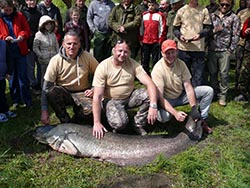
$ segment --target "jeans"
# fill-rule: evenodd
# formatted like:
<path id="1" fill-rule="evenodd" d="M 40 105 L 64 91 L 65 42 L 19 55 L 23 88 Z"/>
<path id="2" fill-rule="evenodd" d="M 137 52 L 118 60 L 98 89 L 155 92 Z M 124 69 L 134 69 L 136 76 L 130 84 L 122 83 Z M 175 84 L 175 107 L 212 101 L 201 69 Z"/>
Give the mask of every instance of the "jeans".
<path id="1" fill-rule="evenodd" d="M 227 51 L 221 52 L 209 51 L 208 54 L 208 67 L 210 78 L 210 83 L 213 88 L 215 92 L 219 98 L 220 99 L 226 100 L 227 90 L 228 92 L 229 86 L 229 78 L 230 58 L 231 53 Z M 220 81 L 218 80 L 218 76 L 220 76 Z"/>
<path id="2" fill-rule="evenodd" d="M 207 119 L 210 108 L 211 103 L 213 98 L 213 93 L 214 95 L 213 89 L 209 86 L 198 86 L 194 88 L 194 90 L 197 102 L 198 102 L 200 107 L 201 117 L 203 119 Z M 174 99 L 166 99 L 173 107 L 178 106 L 184 105 L 189 103 L 188 98 L 186 92 L 183 92 L 178 98 Z M 169 121 L 171 117 L 171 114 L 163 109 L 159 109 L 158 114 L 158 121 L 162 122 L 163 123 Z"/>
<path id="3" fill-rule="evenodd" d="M 27 74 L 27 65 L 26 56 L 22 55 L 21 55 L 19 51 L 13 48 L 13 51 L 9 51 L 12 53 L 8 55 L 8 59 L 13 66 L 13 72 L 10 78 L 9 83 L 10 92 L 12 100 L 15 103 L 20 103 L 21 101 L 25 103 L 28 107 L 29 106 L 32 104 L 32 100 L 30 91 L 29 82 Z"/>

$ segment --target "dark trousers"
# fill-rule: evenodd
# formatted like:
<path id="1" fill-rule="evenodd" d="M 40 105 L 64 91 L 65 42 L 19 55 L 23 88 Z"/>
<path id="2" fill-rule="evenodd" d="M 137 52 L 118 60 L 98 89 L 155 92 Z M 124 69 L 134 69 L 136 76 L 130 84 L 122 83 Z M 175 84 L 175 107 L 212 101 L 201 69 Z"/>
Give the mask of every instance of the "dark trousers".
<path id="1" fill-rule="evenodd" d="M 94 34 L 93 45 L 94 43 L 94 48 L 93 50 L 94 56 L 99 63 L 105 59 L 109 57 L 110 57 L 112 48 L 111 45 L 111 34 L 104 34 L 99 32 L 95 32 Z"/>
<path id="2" fill-rule="evenodd" d="M 152 68 L 155 65 L 160 58 L 161 57 L 160 54 L 160 45 L 157 43 L 153 43 L 155 44 L 143 44 L 142 49 L 142 58 L 141 63 L 145 71 L 150 75 L 150 57 L 152 54 L 152 65 L 153 63 Z"/>
<path id="3" fill-rule="evenodd" d="M 9 109 L 9 108 L 6 97 L 5 93 L 6 89 L 6 81 L 5 79 L 1 79 L 0 82 L 0 113 L 4 113 L 8 111 Z"/>
<path id="4" fill-rule="evenodd" d="M 74 116 L 75 120 L 81 120 L 85 118 L 90 118 L 88 117 L 92 115 L 92 99 L 90 98 L 84 97 L 84 92 L 74 93 L 72 93 L 67 90 L 63 87 L 59 86 L 55 86 L 51 87 L 46 95 L 47 95 L 48 102 L 53 110 L 54 110 L 56 115 L 59 119 L 61 123 L 66 123 L 71 122 L 71 119 L 67 111 L 67 106 L 73 106 L 73 110 L 75 114 Z"/>
<path id="5" fill-rule="evenodd" d="M 192 83 L 193 87 L 199 86 L 203 84 L 204 81 L 203 80 L 205 64 L 205 52 L 201 52 L 185 51 L 179 50 L 179 51 L 178 55 L 181 60 L 184 61 L 188 68 L 192 76 Z"/>

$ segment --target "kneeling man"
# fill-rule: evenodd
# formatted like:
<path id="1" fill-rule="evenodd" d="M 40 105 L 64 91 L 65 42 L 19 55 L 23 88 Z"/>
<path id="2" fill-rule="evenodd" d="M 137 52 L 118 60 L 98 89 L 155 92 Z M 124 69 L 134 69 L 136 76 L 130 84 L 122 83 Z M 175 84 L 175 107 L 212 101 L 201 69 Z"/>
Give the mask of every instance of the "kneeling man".
<path id="1" fill-rule="evenodd" d="M 202 119 L 202 125 L 204 132 L 208 133 L 208 134 L 212 133 L 212 129 L 208 127 L 206 119 L 207 119 L 210 107 L 213 97 L 213 89 L 208 86 L 198 86 L 194 88 L 191 83 L 191 75 L 189 71 L 184 62 L 177 58 L 178 51 L 177 49 L 176 42 L 172 40 L 165 40 L 162 44 L 161 48 L 162 58 L 157 62 L 152 71 L 151 75 L 154 82 L 158 88 L 161 107 L 158 113 L 158 121 L 163 122 L 169 121 L 172 115 L 177 119 L 175 120 L 182 122 L 186 119 L 187 115 L 185 112 L 176 110 L 172 107 L 183 105 L 189 103 L 192 108 L 191 114 L 194 120 Z"/>
<path id="2" fill-rule="evenodd" d="M 130 108 L 140 107 L 134 118 L 134 127 L 137 133 L 141 135 L 147 134 L 143 128 L 147 123 L 152 124 L 157 120 L 157 90 L 155 85 L 151 79 L 144 70 L 141 65 L 134 60 L 130 58 L 130 50 L 128 44 L 124 41 L 118 41 L 112 51 L 113 55 L 99 64 L 94 75 L 93 84 L 94 88 L 93 103 L 93 119 L 94 117 L 93 136 L 99 139 L 102 138 L 107 130 L 101 123 L 101 106 L 103 105 L 109 125 L 112 127 L 114 132 L 119 131 L 125 128 L 129 121 L 126 110 Z M 144 88 L 135 89 L 135 78 L 136 78 L 147 87 L 147 90 Z"/>

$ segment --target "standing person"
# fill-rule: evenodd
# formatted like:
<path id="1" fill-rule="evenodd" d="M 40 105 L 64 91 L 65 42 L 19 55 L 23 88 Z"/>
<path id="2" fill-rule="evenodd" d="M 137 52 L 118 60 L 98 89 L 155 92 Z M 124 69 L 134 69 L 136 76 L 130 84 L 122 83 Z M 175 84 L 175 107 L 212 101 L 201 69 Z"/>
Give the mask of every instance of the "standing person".
<path id="1" fill-rule="evenodd" d="M 210 77 L 210 83 L 213 88 L 215 92 L 216 97 L 220 100 L 218 101 L 220 106 L 226 106 L 226 100 L 227 94 L 229 87 L 229 76 L 230 60 L 230 56 L 236 48 L 239 40 L 240 30 L 240 20 L 232 10 L 234 3 L 232 0 L 220 0 L 220 9 L 214 13 L 211 14 L 211 17 L 214 28 L 213 31 L 213 35 L 209 38 L 208 42 L 208 69 Z M 220 76 L 220 81 L 218 80 L 218 76 Z"/>
<path id="2" fill-rule="evenodd" d="M 244 54 L 245 62 L 246 62 L 243 66 L 240 72 L 238 87 L 238 90 L 240 94 L 234 98 L 234 101 L 250 101 L 250 17 L 248 17 L 248 18 L 244 23 L 240 34 L 243 39 L 245 39 L 245 50 Z"/>
<path id="3" fill-rule="evenodd" d="M 6 78 L 9 78 L 11 70 L 8 70 L 7 66 L 6 57 L 6 41 L 0 39 L 0 49 L 1 53 L 0 60 L 0 123 L 5 122 L 6 122 L 10 119 L 7 118 L 13 118 L 17 116 L 16 113 L 13 112 L 9 110 L 9 107 L 5 93 L 6 91 Z"/>
<path id="4" fill-rule="evenodd" d="M 92 101 L 93 91 L 89 82 L 89 76 L 93 75 L 98 63 L 94 57 L 87 52 L 82 50 L 79 35 L 73 31 L 69 31 L 69 32 L 65 34 L 62 46 L 60 48 L 59 53 L 52 58 L 51 59 L 46 71 L 44 78 L 44 83 L 42 93 L 41 105 L 42 111 L 41 116 L 41 120 L 43 124 L 49 124 L 50 120 L 48 110 L 48 104 L 50 104 L 56 115 L 59 119 L 61 123 L 68 123 L 72 120 L 67 112 L 66 106 L 73 106 L 73 110 L 75 114 L 74 117 L 76 121 L 89 117 L 92 112 Z"/>
<path id="5" fill-rule="evenodd" d="M 213 89 L 209 86 L 198 86 L 193 88 L 191 81 L 191 75 L 187 67 L 184 62 L 177 58 L 178 52 L 176 42 L 173 40 L 165 40 L 162 44 L 161 48 L 161 52 L 163 57 L 157 62 L 152 71 L 152 79 L 158 88 L 160 101 L 160 106 L 159 111 L 158 120 L 163 123 L 170 120 L 172 114 L 176 119 L 176 120 L 182 122 L 186 119 L 187 115 L 185 112 L 176 110 L 172 107 L 184 105 L 189 103 L 192 109 L 191 113 L 191 117 L 195 120 L 201 118 L 203 130 L 210 135 L 212 133 L 212 129 L 208 125 L 207 120 L 210 107 L 213 97 Z"/>
<path id="6" fill-rule="evenodd" d="M 31 32 L 31 34 L 28 40 L 28 44 L 29 52 L 27 56 L 27 71 L 30 84 L 31 87 L 34 93 L 36 94 L 40 93 L 41 89 L 41 82 L 40 84 L 41 76 L 41 69 L 40 65 L 37 60 L 37 57 L 33 50 L 33 42 L 35 35 L 38 30 L 39 22 L 41 15 L 41 14 L 38 10 L 36 4 L 37 6 L 37 0 L 25 0 L 26 5 L 23 7 L 22 12 L 25 16 L 29 24 Z M 36 70 L 35 72 L 35 68 L 36 66 Z"/>
<path id="7" fill-rule="evenodd" d="M 161 0 L 160 3 L 159 7 L 159 11 L 162 12 L 165 17 L 166 19 L 167 17 L 168 13 L 171 9 L 170 2 L 170 0 Z"/>
<path id="8" fill-rule="evenodd" d="M 87 22 L 92 33 L 94 38 L 93 39 L 93 53 L 98 62 L 100 62 L 110 56 L 111 52 L 111 34 L 112 32 L 108 24 L 108 18 L 111 11 L 115 5 L 111 0 L 92 0 L 90 4 L 88 9 L 87 16 Z"/>
<path id="9" fill-rule="evenodd" d="M 98 139 L 102 138 L 107 131 L 101 122 L 101 106 L 103 105 L 107 120 L 110 126 L 113 128 L 113 133 L 124 129 L 129 122 L 128 116 L 126 111 L 129 109 L 139 107 L 139 109 L 134 117 L 133 125 L 137 133 L 144 136 L 147 132 L 142 128 L 148 123 L 152 124 L 156 121 L 157 115 L 157 93 L 155 85 L 139 63 L 138 63 L 130 57 L 129 45 L 124 41 L 120 41 L 113 47 L 113 55 L 102 62 L 98 66 L 95 73 L 92 85 L 94 86 L 93 107 L 93 115 L 94 119 L 93 134 Z M 135 78 L 136 78 L 147 87 L 147 90 L 144 88 L 135 89 Z"/>
<path id="10" fill-rule="evenodd" d="M 210 17 L 208 10 L 201 5 L 198 4 L 198 0 L 190 0 L 189 3 L 180 8 L 177 13 L 173 23 L 174 27 L 174 33 L 178 40 L 179 58 L 185 62 L 190 71 L 192 75 L 192 84 L 194 87 L 199 86 L 203 84 L 203 75 L 205 64 L 205 38 L 211 30 L 212 27 Z"/>
<path id="11" fill-rule="evenodd" d="M 80 11 L 80 18 L 79 20 L 84 26 L 87 37 L 88 35 L 88 40 L 87 42 L 89 45 L 91 42 L 91 36 L 89 28 L 87 21 L 87 13 L 88 9 L 86 5 L 85 4 L 85 0 L 76 0 L 75 3 L 75 5 L 66 11 L 65 16 L 64 23 L 65 23 L 69 22 L 71 18 L 70 17 L 70 12 L 72 8 L 77 7 Z M 88 53 L 90 51 L 90 44 L 89 46 L 89 48 L 87 48 Z"/>
<path id="12" fill-rule="evenodd" d="M 210 14 L 215 12 L 216 11 L 220 8 L 220 6 L 217 2 L 216 4 L 216 0 L 210 0 L 210 4 L 205 7 L 208 9 L 208 10 Z"/>
<path id="13" fill-rule="evenodd" d="M 90 50 L 89 37 L 87 34 L 87 32 L 88 28 L 82 23 L 84 22 L 80 22 L 80 9 L 78 7 L 74 7 L 70 9 L 70 12 L 71 20 L 65 23 L 64 27 L 64 31 L 65 33 L 71 30 L 75 31 L 80 37 L 82 46 L 84 50 L 88 51 Z"/>
<path id="14" fill-rule="evenodd" d="M 166 34 L 166 19 L 164 15 L 160 12 L 157 9 L 157 4 L 155 0 L 149 0 L 148 3 L 148 11 L 144 12 L 142 16 L 142 21 L 140 29 L 140 37 L 142 44 L 142 58 L 141 63 L 145 71 L 150 75 L 150 55 L 152 55 L 152 67 L 154 66 L 156 62 L 160 59 L 160 47 L 161 43 L 165 40 Z"/>
<path id="15" fill-rule="evenodd" d="M 246 8 L 246 0 L 239 0 L 239 7 L 236 11 L 236 15 L 242 10 Z"/>
<path id="16" fill-rule="evenodd" d="M 32 106 L 32 101 L 27 73 L 27 64 L 26 57 L 28 53 L 28 48 L 27 41 L 30 36 L 30 30 L 29 25 L 24 15 L 20 12 L 16 12 L 12 0 L 2 0 L 0 3 L 1 8 L 0 21 L 0 39 L 7 41 L 7 59 L 9 63 L 13 66 L 13 71 L 11 75 L 9 80 L 9 84 L 10 92 L 13 103 L 13 107 L 17 107 L 19 103 L 24 103 L 24 106 Z"/>
<path id="17" fill-rule="evenodd" d="M 141 14 L 146 11 L 148 10 L 148 0 L 142 0 L 142 2 L 137 5 L 138 10 L 142 13 Z"/>
<path id="18" fill-rule="evenodd" d="M 45 15 L 40 18 L 39 23 L 39 30 L 35 35 L 34 41 L 33 44 L 33 50 L 37 56 L 38 57 L 38 61 L 40 65 L 41 69 L 41 77 L 40 84 L 41 82 L 41 87 L 43 86 L 44 78 L 45 73 L 50 60 L 53 56 L 57 54 L 59 49 L 59 45 L 54 32 L 55 25 L 55 21 L 51 19 L 52 18 L 46 15 Z"/>
<path id="19" fill-rule="evenodd" d="M 61 14 L 59 8 L 55 5 L 53 4 L 52 0 L 42 0 L 37 6 L 39 11 L 40 11 L 42 15 L 47 15 L 51 17 L 51 18 L 57 22 L 58 26 L 58 31 L 61 36 L 63 36 L 63 26 Z M 60 40 L 59 45 L 61 45 L 61 41 Z"/>
<path id="20" fill-rule="evenodd" d="M 184 0 L 170 0 L 171 8 L 172 9 L 168 12 L 167 21 L 167 39 L 175 39 L 176 41 L 179 40 L 175 37 L 174 33 L 174 29 L 173 24 L 177 11 L 183 6 L 184 6 Z"/>
<path id="21" fill-rule="evenodd" d="M 139 51 L 140 47 L 139 38 L 138 39 L 139 34 L 139 30 L 141 22 L 141 11 L 139 11 L 138 7 L 133 4 L 132 0 L 121 0 L 120 4 L 116 6 L 115 7 L 110 14 L 109 18 L 108 23 L 113 32 L 112 35 L 112 46 L 114 46 L 116 42 L 120 39 L 124 40 L 129 42 L 131 54 L 131 58 L 135 59 Z"/>
<path id="22" fill-rule="evenodd" d="M 240 73 L 242 67 L 244 54 L 245 50 L 247 50 L 247 48 L 245 46 L 245 38 L 240 37 L 239 43 L 238 43 L 236 51 L 236 58 L 235 75 L 235 90 L 238 90 L 239 79 Z M 241 24 L 241 30 L 242 28 L 244 23 L 249 16 L 250 18 L 250 0 L 245 0 L 245 2 L 246 8 L 238 12 L 237 16 L 239 17 Z"/>

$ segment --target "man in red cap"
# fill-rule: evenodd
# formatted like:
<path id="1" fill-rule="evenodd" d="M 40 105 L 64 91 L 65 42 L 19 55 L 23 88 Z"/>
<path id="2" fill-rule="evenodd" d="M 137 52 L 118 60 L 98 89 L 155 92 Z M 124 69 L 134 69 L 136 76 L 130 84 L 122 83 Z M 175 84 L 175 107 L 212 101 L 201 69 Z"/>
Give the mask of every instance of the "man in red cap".
<path id="1" fill-rule="evenodd" d="M 213 89 L 209 86 L 198 86 L 193 88 L 191 81 L 191 75 L 185 63 L 181 60 L 177 58 L 178 51 L 176 43 L 174 40 L 166 40 L 162 43 L 161 50 L 162 58 L 156 63 L 151 73 L 152 79 L 156 85 L 159 91 L 160 104 L 161 108 L 158 109 L 158 121 L 163 123 L 170 120 L 172 114 L 176 119 L 176 120 L 182 122 L 186 119 L 187 115 L 185 112 L 176 110 L 172 107 L 184 105 L 189 103 L 192 108 L 190 115 L 195 121 L 201 119 L 204 132 L 211 134 L 212 130 L 208 125 L 206 120 L 208 117 L 210 107 L 213 97 Z"/>

